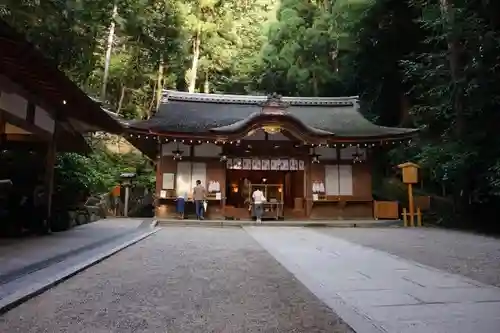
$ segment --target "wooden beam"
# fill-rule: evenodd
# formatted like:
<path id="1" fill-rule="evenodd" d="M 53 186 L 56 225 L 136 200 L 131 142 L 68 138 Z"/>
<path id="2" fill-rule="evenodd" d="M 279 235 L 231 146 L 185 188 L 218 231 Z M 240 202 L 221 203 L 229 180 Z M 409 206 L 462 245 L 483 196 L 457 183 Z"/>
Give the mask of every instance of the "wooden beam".
<path id="1" fill-rule="evenodd" d="M 56 125 L 54 131 L 47 145 L 47 152 L 45 164 L 45 183 L 47 211 L 47 232 L 50 232 L 50 224 L 53 212 L 52 207 L 54 187 L 54 175 L 56 158 L 57 146 L 57 140 L 58 128 Z M 55 119 L 56 123 L 58 120 L 58 116 Z"/>
<path id="2" fill-rule="evenodd" d="M 26 134 L 18 134 L 4 133 L 4 137 L 7 143 L 8 142 L 12 141 L 25 142 L 40 142 L 40 139 L 34 135 Z"/>
<path id="3" fill-rule="evenodd" d="M 29 123 L 26 119 L 22 119 L 8 113 L 4 112 L 3 111 L 3 116 L 5 121 L 20 128 L 24 130 L 32 133 L 36 135 L 39 139 L 40 140 L 44 141 L 51 140 L 52 136 L 52 134 L 47 131 L 44 130 L 33 124 Z"/>
<path id="4" fill-rule="evenodd" d="M 55 140 L 51 140 L 48 144 L 47 148 L 47 152 L 45 168 L 45 184 L 47 196 L 47 217 L 50 221 L 52 214 L 52 199 L 54 188 L 54 173 L 56 154 L 56 144 Z"/>
<path id="5" fill-rule="evenodd" d="M 28 100 L 28 102 L 26 110 L 26 121 L 31 125 L 35 125 L 35 116 L 36 108 L 35 104 L 34 104 Z"/>
<path id="6" fill-rule="evenodd" d="M 5 120 L 4 113 L 5 112 L 0 110 L 0 146 L 6 141 L 5 134 L 6 121 Z M 1 95 L 1 91 L 0 93 Z"/>

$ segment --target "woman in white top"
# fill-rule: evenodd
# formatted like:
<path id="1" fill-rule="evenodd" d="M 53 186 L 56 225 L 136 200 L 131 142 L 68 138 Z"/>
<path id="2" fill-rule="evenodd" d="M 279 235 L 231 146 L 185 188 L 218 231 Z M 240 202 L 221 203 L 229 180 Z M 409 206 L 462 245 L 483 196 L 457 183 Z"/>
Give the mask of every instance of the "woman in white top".
<path id="1" fill-rule="evenodd" d="M 256 218 L 256 223 L 262 223 L 261 219 L 263 214 L 263 204 L 266 200 L 266 199 L 263 192 L 258 188 L 253 192 L 252 196 L 254 209 L 254 214 Z"/>

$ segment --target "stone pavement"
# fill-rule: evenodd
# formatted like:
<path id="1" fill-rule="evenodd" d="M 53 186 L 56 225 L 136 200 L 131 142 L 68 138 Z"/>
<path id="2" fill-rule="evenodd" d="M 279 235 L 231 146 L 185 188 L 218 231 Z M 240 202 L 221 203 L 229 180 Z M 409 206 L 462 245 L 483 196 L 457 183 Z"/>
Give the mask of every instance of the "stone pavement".
<path id="1" fill-rule="evenodd" d="M 154 233 L 160 229 L 152 228 L 152 221 L 125 219 L 109 219 L 82 226 L 67 232 L 44 237 L 18 240 L 18 243 L 10 243 L 10 241 L 4 241 L 2 251 L 3 273 L 0 277 L 0 314 L 30 298 L 35 296 L 86 268 Z M 66 239 L 59 236 L 66 234 Z"/>
<path id="2" fill-rule="evenodd" d="M 369 229 L 351 228 L 322 228 L 316 230 L 325 234 L 344 239 L 348 241 L 387 252 L 402 258 L 415 261 L 453 274 L 463 275 L 483 283 L 500 287 L 500 239 L 462 231 L 433 228 L 373 228 Z"/>
<path id="3" fill-rule="evenodd" d="M 448 273 L 380 251 L 355 244 L 337 237 L 324 235 L 317 231 L 305 228 L 255 227 L 246 227 L 247 232 L 318 297 L 328 305 L 358 333 L 370 332 L 461 333 L 497 333 L 500 328 L 500 289 L 461 276 Z"/>
<path id="4" fill-rule="evenodd" d="M 47 266 L 51 263 L 62 260 L 70 255 L 75 254 L 91 247 L 95 247 L 109 241 L 126 234 L 139 226 L 144 221 L 141 219 L 103 219 L 92 223 L 76 227 L 68 231 L 55 233 L 45 236 L 36 236 L 28 238 L 14 239 L 0 239 L 0 284 L 6 283 L 19 277 Z"/>
<path id="5" fill-rule="evenodd" d="M 395 226 L 402 226 L 403 221 L 397 220 L 333 220 L 286 220 L 281 221 L 273 220 L 265 220 L 259 223 L 251 220 L 195 220 L 187 219 L 183 220 L 175 219 L 158 219 L 158 226 L 164 227 L 184 225 L 185 226 L 201 226 L 208 227 L 212 226 L 227 227 L 256 226 L 289 226 L 296 227 L 300 226 L 319 227 L 346 227 L 351 228 L 355 227 L 370 228 L 375 228 Z"/>

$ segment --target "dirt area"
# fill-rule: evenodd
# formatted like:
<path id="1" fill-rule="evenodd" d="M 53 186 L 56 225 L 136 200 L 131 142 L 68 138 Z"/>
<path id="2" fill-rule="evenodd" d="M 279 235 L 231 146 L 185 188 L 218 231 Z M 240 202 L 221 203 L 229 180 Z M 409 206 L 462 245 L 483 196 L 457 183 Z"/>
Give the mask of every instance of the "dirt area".
<path id="1" fill-rule="evenodd" d="M 180 333 L 193 332 L 287 332 L 319 332 L 338 333 L 353 332 L 341 319 L 311 293 L 247 234 L 240 228 L 202 228 L 168 227 L 149 238 L 121 252 L 107 260 L 87 270 L 0 317 L 0 332 L 71 332 L 79 333 L 122 332 Z"/>

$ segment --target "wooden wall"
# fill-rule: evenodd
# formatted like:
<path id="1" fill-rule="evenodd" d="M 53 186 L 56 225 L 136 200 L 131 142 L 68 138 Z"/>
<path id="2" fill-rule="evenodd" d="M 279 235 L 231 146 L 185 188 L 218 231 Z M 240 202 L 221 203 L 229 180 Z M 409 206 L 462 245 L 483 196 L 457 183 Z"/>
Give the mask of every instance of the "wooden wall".
<path id="1" fill-rule="evenodd" d="M 356 164 L 352 164 L 353 190 L 353 197 L 360 198 L 372 198 L 372 181 L 371 168 L 368 163 L 358 163 Z M 318 181 L 325 182 L 325 165 L 335 164 L 331 162 L 323 162 L 318 164 L 311 164 L 311 181 L 313 182 Z"/>
<path id="2" fill-rule="evenodd" d="M 371 165 L 367 163 L 352 164 L 353 192 L 352 196 L 332 196 L 322 197 L 323 200 L 313 201 L 309 216 L 310 219 L 369 219 L 373 218 L 372 185 Z M 333 162 L 325 162 L 318 164 L 311 164 L 311 181 L 325 182 L 325 165 L 332 164 L 336 164 Z"/>
<path id="3" fill-rule="evenodd" d="M 226 193 L 226 179 L 225 166 L 218 159 L 208 158 L 192 158 L 191 161 L 196 162 L 201 162 L 206 163 L 206 176 L 207 184 L 211 181 L 217 181 L 220 183 L 221 197 L 225 199 Z M 162 178 L 164 173 L 172 173 L 177 174 L 177 165 L 178 161 L 174 160 L 171 156 L 162 156 L 161 160 L 157 163 L 156 184 L 156 194 L 159 198 L 163 180 Z M 172 218 L 176 216 L 174 199 L 176 195 L 175 191 L 169 191 L 169 199 L 158 199 L 158 203 L 157 207 L 156 216 L 162 218 Z M 208 209 L 208 214 L 210 218 L 221 217 L 222 213 L 221 201 L 209 200 Z"/>
<path id="4" fill-rule="evenodd" d="M 296 218 L 303 217 L 314 219 L 360 219 L 373 218 L 372 186 L 371 165 L 366 162 L 352 164 L 352 161 L 321 160 L 321 163 L 315 164 L 308 162 L 304 172 L 294 172 L 291 177 L 294 184 L 293 197 L 305 199 L 302 213 L 297 214 Z M 337 165 L 337 163 L 352 165 L 352 195 L 341 195 L 324 197 L 318 201 L 312 201 L 312 182 L 325 182 L 325 165 Z M 224 164 L 214 157 L 185 157 L 182 161 L 206 162 L 206 175 L 207 185 L 211 180 L 220 182 L 222 199 L 226 197 L 226 169 Z M 162 184 L 162 174 L 167 173 L 177 173 L 177 161 L 173 160 L 172 156 L 162 156 L 157 169 L 157 184 L 156 191 L 159 198 Z M 167 199 L 158 199 L 157 216 L 161 218 L 175 218 L 175 191 L 171 191 L 172 195 Z M 223 218 L 224 201 L 209 201 L 208 218 Z"/>

